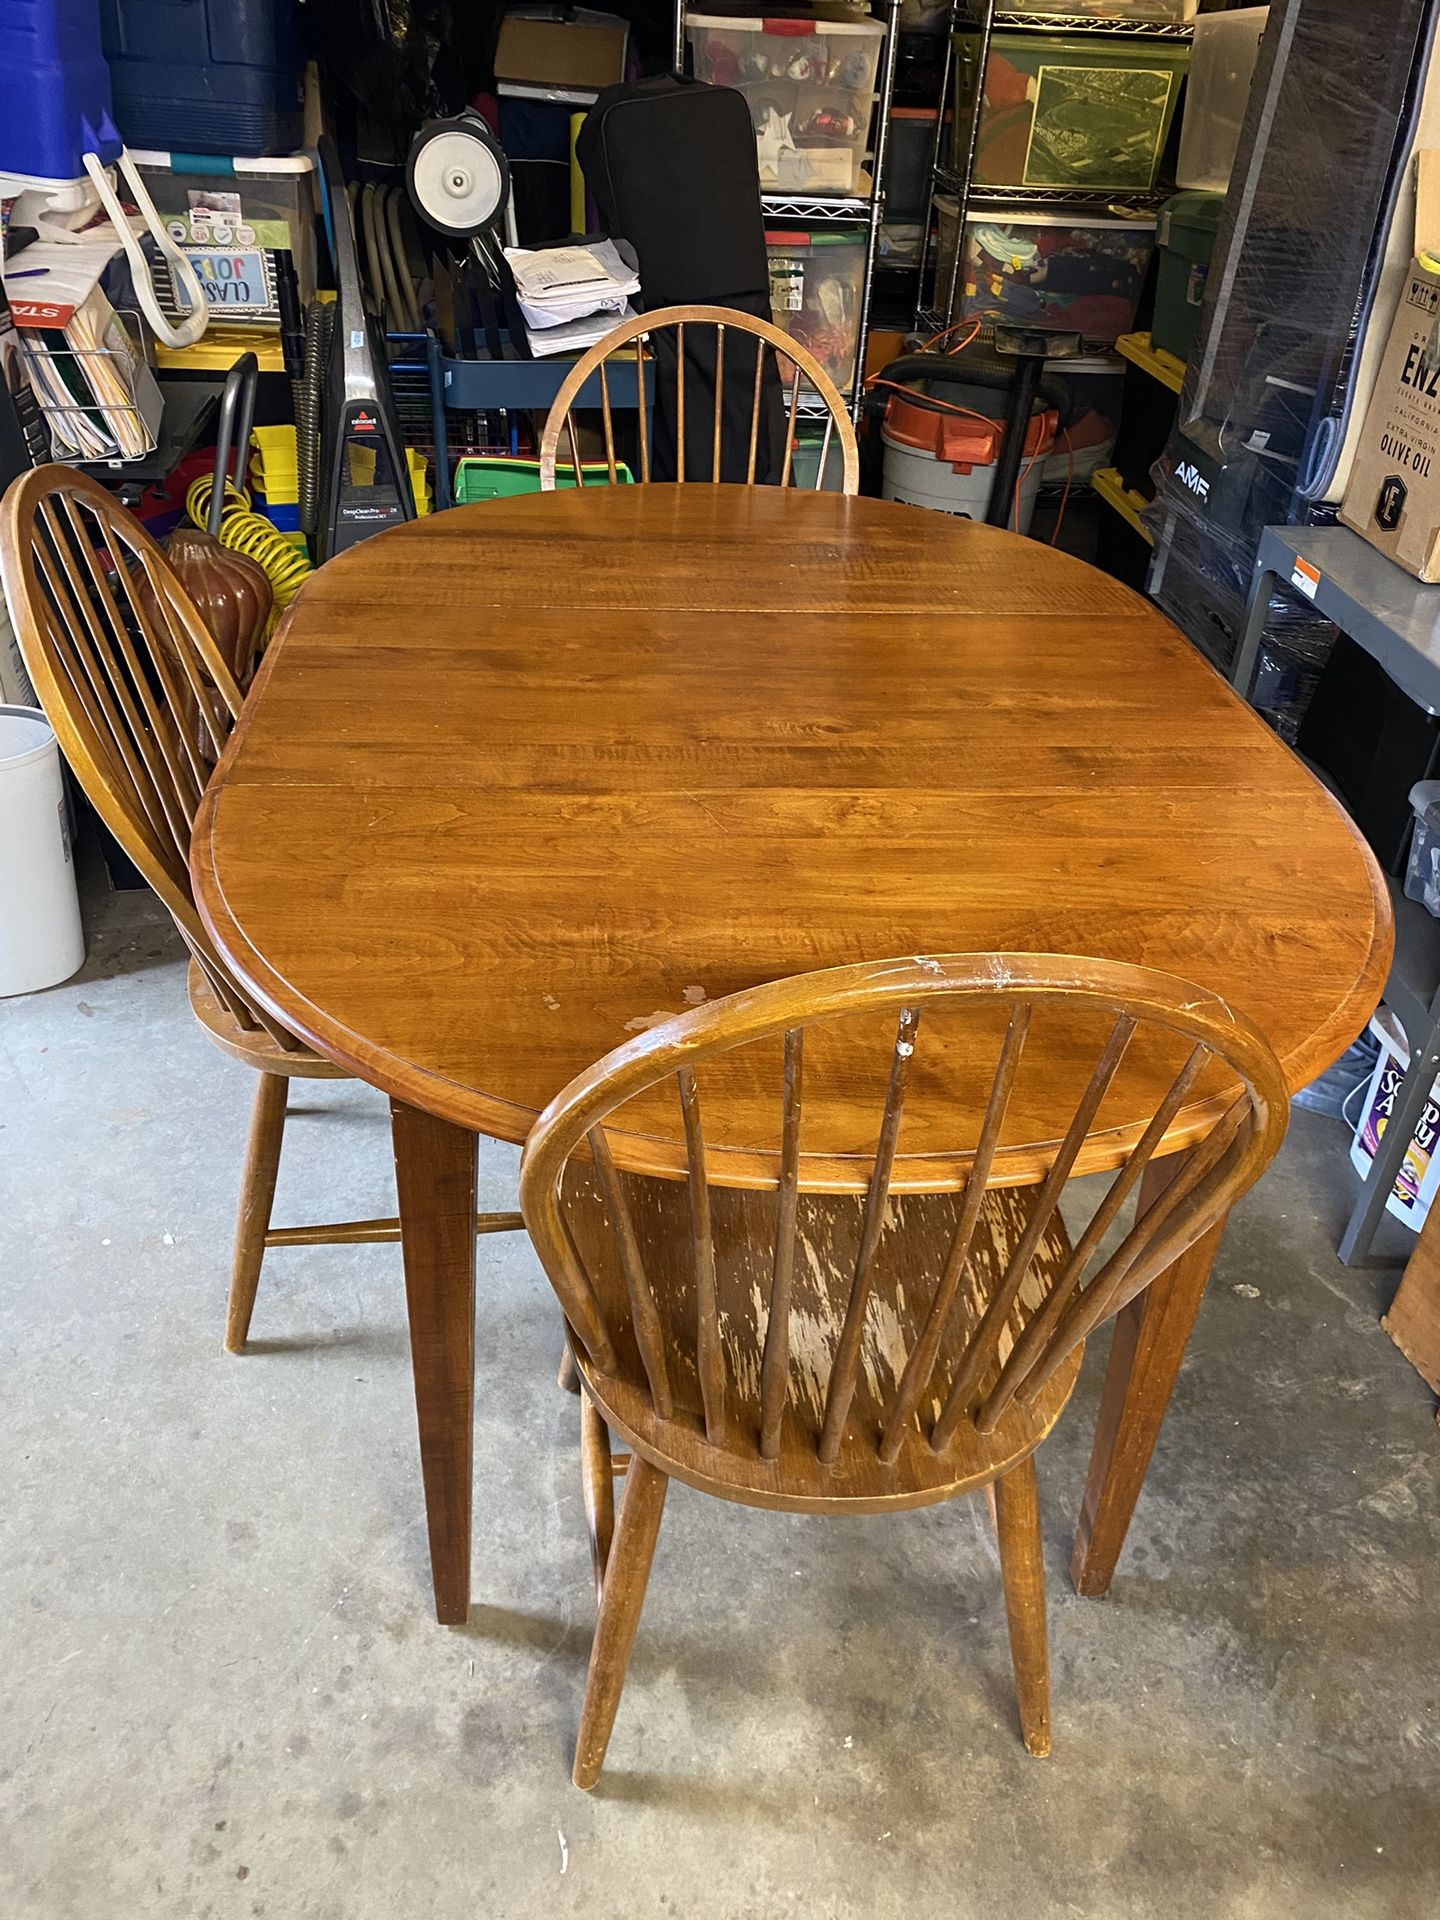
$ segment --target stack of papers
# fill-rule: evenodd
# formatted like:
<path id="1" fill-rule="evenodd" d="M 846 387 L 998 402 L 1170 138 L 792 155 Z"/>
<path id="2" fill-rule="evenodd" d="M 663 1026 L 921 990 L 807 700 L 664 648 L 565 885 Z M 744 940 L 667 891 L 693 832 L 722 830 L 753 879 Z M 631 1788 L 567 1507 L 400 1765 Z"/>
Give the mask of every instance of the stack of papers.
<path id="1" fill-rule="evenodd" d="M 515 279 L 518 299 L 532 353 L 539 356 L 581 351 L 595 343 L 621 321 L 634 316 L 629 297 L 641 291 L 638 275 L 610 239 L 540 250 L 506 249 L 506 258 Z"/>
<path id="2" fill-rule="evenodd" d="M 155 443 L 162 402 L 152 374 L 98 284 L 120 243 L 112 237 L 96 244 L 32 243 L 4 267 L 4 285 L 26 360 L 28 375 L 49 429 L 55 457 L 83 461 L 129 460 L 143 456 Z"/>

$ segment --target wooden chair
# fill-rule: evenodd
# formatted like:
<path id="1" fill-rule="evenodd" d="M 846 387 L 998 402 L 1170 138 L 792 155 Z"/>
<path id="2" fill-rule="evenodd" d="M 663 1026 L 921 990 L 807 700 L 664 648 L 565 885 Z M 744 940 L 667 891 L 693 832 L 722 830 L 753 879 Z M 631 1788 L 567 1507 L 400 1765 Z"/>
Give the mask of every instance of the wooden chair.
<path id="1" fill-rule="evenodd" d="M 18 477 L 0 504 L 0 573 L 27 669 L 70 767 L 96 811 L 170 913 L 191 954 L 188 983 L 191 1008 L 213 1042 L 259 1074 L 244 1164 L 224 1341 L 237 1354 L 245 1345 L 267 1247 L 398 1241 L 399 1219 L 389 1218 L 275 1229 L 270 1223 L 291 1079 L 346 1079 L 346 1071 L 311 1050 L 247 996 L 222 961 L 196 911 L 188 866 L 191 830 L 199 801 L 241 706 L 241 694 L 211 635 L 161 552 L 138 522 L 97 481 L 55 464 Z M 480 1216 L 480 1232 L 518 1228 L 519 1213 Z"/>
<path id="2" fill-rule="evenodd" d="M 541 490 L 555 489 L 557 450 L 562 430 L 566 431 L 576 486 L 581 485 L 582 458 L 574 416 L 577 396 L 598 372 L 608 483 L 617 484 L 618 472 L 607 362 L 633 344 L 642 388 L 647 358 L 655 360 L 654 335 L 672 334 L 675 395 L 676 483 L 721 481 L 727 338 L 738 335 L 747 343 L 740 374 L 749 395 L 749 427 L 746 484 L 755 485 L 761 434 L 763 374 L 771 353 L 791 364 L 780 486 L 792 486 L 793 454 L 802 383 L 811 386 L 824 401 L 828 414 L 814 488 L 822 488 L 833 437 L 838 436 L 842 463 L 842 492 L 853 496 L 859 489 L 859 458 L 855 433 L 842 398 L 832 381 L 805 347 L 772 323 L 729 308 L 696 305 L 661 308 L 621 323 L 580 357 L 560 388 L 547 418 L 540 447 Z M 687 328 L 693 346 L 695 333 L 714 333 L 714 374 L 698 404 L 711 406 L 708 471 L 686 473 Z M 640 483 L 651 483 L 651 447 L 645 407 L 636 410 Z M 663 376 L 657 359 L 655 380 Z"/>
<path id="3" fill-rule="evenodd" d="M 953 955 L 865 964 L 789 979 L 703 1005 L 624 1044 L 566 1086 L 535 1123 L 521 1165 L 521 1209 L 564 1312 L 582 1380 L 582 1469 L 599 1607 L 572 1778 L 590 1788 L 600 1775 L 645 1591 L 669 1478 L 740 1504 L 804 1512 L 873 1512 L 916 1507 L 985 1488 L 992 1496 L 1024 1743 L 1037 1756 L 1050 1747 L 1043 1571 L 1032 1455 L 1071 1394 L 1087 1334 L 1129 1302 L 1225 1213 L 1274 1157 L 1289 1117 L 1285 1079 L 1265 1039 L 1212 993 L 1144 968 L 1052 956 Z M 862 1089 L 861 1050 L 880 1110 L 862 1155 L 812 1129 L 801 1100 L 808 1055 L 824 1129 L 838 1088 Z M 1119 1169 L 1073 1248 L 1056 1211 L 1072 1171 Z M 741 1142 L 705 1138 L 705 1085 L 746 1089 Z M 618 1170 L 616 1147 L 651 1167 L 666 1124 L 683 1135 L 683 1178 L 657 1178 Z M 944 1153 L 898 1151 L 918 1107 L 915 1091 L 937 1103 Z M 1189 1153 L 1154 1169 L 1116 1251 L 1100 1246 L 1160 1149 Z M 948 1076 L 959 1029 L 969 1033 L 974 1079 L 957 1087 Z M 1017 1133 L 1010 1114 L 1041 1116 L 1042 1138 Z M 615 1524 L 611 1474 L 624 1467 L 624 1501 Z M 628 1461 L 611 1460 L 611 1433 L 629 1443 Z M 1064 1110 L 1045 1105 L 1055 1084 L 1068 1088 Z"/>

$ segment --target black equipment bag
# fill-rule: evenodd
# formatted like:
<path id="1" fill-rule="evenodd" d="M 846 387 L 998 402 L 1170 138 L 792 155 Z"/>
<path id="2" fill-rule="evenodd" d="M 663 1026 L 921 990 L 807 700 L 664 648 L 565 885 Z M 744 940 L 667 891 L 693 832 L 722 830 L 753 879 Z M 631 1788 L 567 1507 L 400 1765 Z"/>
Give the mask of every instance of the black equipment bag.
<path id="1" fill-rule="evenodd" d="M 728 307 L 769 321 L 771 305 L 754 130 L 746 100 L 733 90 L 666 75 L 604 89 L 581 127 L 576 150 L 588 185 L 611 235 L 629 241 L 637 257 L 644 308 L 701 304 Z M 757 349 L 765 352 L 756 478 L 778 482 L 784 457 L 785 414 L 776 356 L 753 337 L 726 332 L 723 364 L 721 479 L 736 482 L 746 479 Z M 716 332 L 703 326 L 686 330 L 686 477 L 712 479 Z M 655 479 L 675 478 L 676 353 L 674 333 L 654 339 L 656 389 L 652 469 Z"/>

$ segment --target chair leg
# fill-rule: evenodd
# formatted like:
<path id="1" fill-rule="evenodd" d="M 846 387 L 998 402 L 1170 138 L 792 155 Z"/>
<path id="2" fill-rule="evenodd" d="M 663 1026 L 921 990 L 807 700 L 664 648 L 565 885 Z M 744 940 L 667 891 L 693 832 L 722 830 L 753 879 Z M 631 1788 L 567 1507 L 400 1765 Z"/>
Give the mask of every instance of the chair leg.
<path id="1" fill-rule="evenodd" d="M 557 1374 L 557 1385 L 564 1391 L 574 1394 L 580 1394 L 580 1375 L 567 1331 L 565 1337 L 561 1360 Z"/>
<path id="2" fill-rule="evenodd" d="M 236 1231 L 224 1343 L 225 1351 L 241 1353 L 245 1348 L 265 1250 L 265 1237 L 269 1227 L 279 1165 L 289 1086 L 288 1076 L 262 1072 L 258 1077 L 245 1158 Z"/>
<path id="3" fill-rule="evenodd" d="M 595 1787 L 602 1769 L 643 1604 L 668 1485 L 668 1476 L 638 1456 L 632 1457 L 628 1471 L 618 1525 L 608 1559 L 590 1661 L 572 1774 L 574 1785 L 585 1790 Z"/>
<path id="4" fill-rule="evenodd" d="M 1021 1729 L 1026 1751 L 1040 1758 L 1051 1752 L 1048 1653 L 1043 1560 L 1035 1470 L 1032 1455 L 994 1483 L 994 1511 Z"/>
<path id="5" fill-rule="evenodd" d="M 582 1486 L 598 1605 L 603 1599 L 605 1572 L 613 1542 L 615 1518 L 614 1477 L 609 1429 L 587 1394 L 581 1393 L 581 1456 Z"/>

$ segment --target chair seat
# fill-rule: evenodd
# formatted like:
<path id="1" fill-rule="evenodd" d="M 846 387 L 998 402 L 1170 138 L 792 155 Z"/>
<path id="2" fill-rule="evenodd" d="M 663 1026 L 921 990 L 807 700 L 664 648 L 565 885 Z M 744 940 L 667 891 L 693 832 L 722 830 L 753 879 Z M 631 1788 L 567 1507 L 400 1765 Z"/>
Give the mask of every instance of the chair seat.
<path id="1" fill-rule="evenodd" d="M 292 1077 L 328 1079 L 350 1079 L 348 1071 L 297 1041 L 293 1049 L 282 1048 L 263 1027 L 243 1027 L 220 1000 L 199 964 L 193 958 L 188 967 L 187 986 L 192 1012 L 221 1050 L 257 1071 Z"/>
<path id="2" fill-rule="evenodd" d="M 620 1365 L 615 1375 L 600 1374 L 577 1341 L 576 1356 L 587 1389 L 610 1425 L 644 1458 L 693 1487 L 746 1504 L 803 1511 L 871 1511 L 920 1506 L 987 1484 L 1028 1455 L 1049 1431 L 1073 1389 L 1082 1354 L 1077 1348 L 1028 1407 L 1013 1401 L 992 1433 L 981 1435 L 964 1419 L 944 1453 L 934 1452 L 927 1436 L 943 1401 L 943 1386 L 925 1398 L 892 1466 L 880 1464 L 876 1448 L 884 1414 L 928 1309 L 954 1233 L 960 1194 L 892 1195 L 876 1259 L 857 1388 L 838 1457 L 828 1468 L 816 1456 L 827 1380 L 859 1247 L 864 1195 L 800 1195 L 790 1321 L 790 1395 L 777 1459 L 759 1456 L 760 1378 L 778 1195 L 711 1188 L 712 1230 L 726 1381 L 726 1446 L 707 1442 L 694 1354 L 694 1259 L 688 1190 L 683 1183 L 621 1176 L 642 1260 L 663 1324 L 675 1417 L 662 1421 L 651 1408 L 634 1339 L 622 1270 L 592 1166 L 571 1162 L 562 1190 L 567 1222 L 615 1339 Z M 948 1387 L 958 1353 L 980 1318 L 1030 1217 L 1037 1188 L 987 1193 L 934 1378 Z M 982 1393 L 1070 1254 L 1069 1242 L 1057 1216 L 1043 1237 Z"/>

